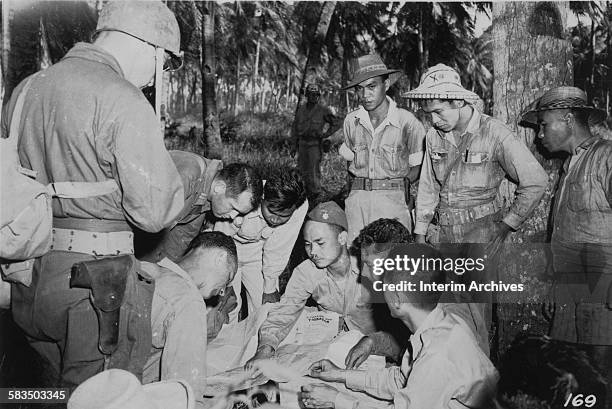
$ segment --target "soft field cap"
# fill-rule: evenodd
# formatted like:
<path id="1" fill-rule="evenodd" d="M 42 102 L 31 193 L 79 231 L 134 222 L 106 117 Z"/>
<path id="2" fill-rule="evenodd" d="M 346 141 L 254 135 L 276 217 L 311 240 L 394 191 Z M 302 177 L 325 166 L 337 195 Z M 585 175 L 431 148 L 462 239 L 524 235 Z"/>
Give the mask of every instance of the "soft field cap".
<path id="1" fill-rule="evenodd" d="M 70 398 L 67 405 L 67 409 L 194 409 L 195 405 L 193 392 L 189 384 L 183 381 L 173 380 L 152 383 L 143 386 L 133 374 L 127 371 L 119 369 L 111 369 L 102 372 L 90 378 L 78 386 Z"/>

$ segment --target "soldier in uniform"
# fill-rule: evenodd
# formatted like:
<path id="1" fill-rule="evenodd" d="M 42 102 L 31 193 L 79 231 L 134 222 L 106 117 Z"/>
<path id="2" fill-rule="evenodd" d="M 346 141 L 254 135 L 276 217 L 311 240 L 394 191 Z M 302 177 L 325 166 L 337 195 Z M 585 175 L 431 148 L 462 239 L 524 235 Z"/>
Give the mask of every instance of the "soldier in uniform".
<path id="1" fill-rule="evenodd" d="M 179 174 L 166 149 L 155 112 L 140 90 L 152 81 L 157 70 L 172 62 L 179 63 L 180 30 L 174 14 L 162 2 L 109 2 L 101 12 L 94 43 L 77 43 L 60 61 L 33 78 L 24 100 L 19 141 L 20 164 L 37 172 L 37 180 L 44 184 L 67 181 L 99 182 L 114 179 L 120 187 L 114 193 L 94 198 L 74 199 L 53 198 L 53 236 L 52 251 L 35 261 L 31 286 L 15 284 L 12 290 L 12 311 L 15 322 L 23 329 L 31 345 L 59 373 L 61 385 L 73 387 L 104 369 L 105 356 L 98 347 L 98 319 L 87 288 L 70 288 L 70 271 L 74 263 L 124 254 L 133 254 L 133 227 L 155 233 L 173 223 L 184 205 L 184 190 Z M 23 88 L 24 82 L 16 88 L 3 116 L 2 134 L 6 135 L 16 99 Z"/>
<path id="2" fill-rule="evenodd" d="M 604 408 L 612 408 L 612 141 L 593 135 L 589 127 L 605 120 L 607 113 L 588 104 L 585 92 L 575 87 L 564 86 L 550 89 L 543 96 L 532 103 L 522 118 L 523 122 L 539 125 L 538 139 L 545 148 L 552 152 L 563 152 L 568 154 L 554 200 L 553 211 L 553 227 L 551 240 L 555 281 L 555 303 L 552 318 L 551 337 L 574 345 L 587 353 L 592 364 L 607 381 L 607 396 L 597 396 L 597 402 Z"/>
<path id="3" fill-rule="evenodd" d="M 322 189 L 321 184 L 321 173 L 320 168 L 323 146 L 327 146 L 328 142 L 327 138 L 339 129 L 340 125 L 340 121 L 332 112 L 329 108 L 319 103 L 319 99 L 321 94 L 320 88 L 315 84 L 307 85 L 306 92 L 307 102 L 298 109 L 292 130 L 292 137 L 295 144 L 292 153 L 293 156 L 297 150 L 299 168 L 305 180 L 307 191 L 309 195 L 316 196 L 320 194 Z M 328 124 L 327 132 L 323 132 L 326 124 Z"/>
<path id="4" fill-rule="evenodd" d="M 346 88 L 355 87 L 361 104 L 359 108 L 346 116 L 344 123 L 344 144 L 340 153 L 344 157 L 349 159 L 349 172 L 352 177 L 349 194 L 345 202 L 345 209 L 348 223 L 350 243 L 366 225 L 379 218 L 396 218 L 411 231 L 412 226 L 409 185 L 418 179 L 423 155 L 424 127 L 413 114 L 399 107 L 386 93 L 400 71 L 388 69 L 379 56 L 373 54 L 357 58 L 355 72 L 352 80 Z"/>

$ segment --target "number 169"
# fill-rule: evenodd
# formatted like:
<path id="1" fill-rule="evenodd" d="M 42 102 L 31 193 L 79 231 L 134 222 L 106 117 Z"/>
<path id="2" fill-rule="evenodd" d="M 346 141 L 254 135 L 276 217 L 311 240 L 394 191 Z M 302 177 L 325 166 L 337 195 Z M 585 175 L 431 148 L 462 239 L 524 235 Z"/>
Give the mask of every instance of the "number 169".
<path id="1" fill-rule="evenodd" d="M 563 406 L 566 407 L 570 406 L 573 407 L 581 407 L 583 406 L 589 408 L 593 407 L 596 404 L 597 400 L 596 396 L 592 394 L 585 396 L 582 394 L 578 394 L 574 396 L 571 392 L 565 402 Z"/>

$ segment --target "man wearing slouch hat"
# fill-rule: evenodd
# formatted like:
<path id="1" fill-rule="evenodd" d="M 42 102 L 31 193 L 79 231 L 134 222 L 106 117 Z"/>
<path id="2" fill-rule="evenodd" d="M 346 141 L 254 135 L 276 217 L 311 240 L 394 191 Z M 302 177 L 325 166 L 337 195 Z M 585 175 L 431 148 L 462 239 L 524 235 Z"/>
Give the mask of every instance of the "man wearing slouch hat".
<path id="1" fill-rule="evenodd" d="M 552 251 L 552 263 L 555 280 L 551 335 L 555 339 L 575 344 L 588 355 L 592 363 L 607 381 L 607 397 L 597 396 L 598 403 L 602 403 L 604 408 L 612 408 L 612 141 L 593 135 L 589 126 L 604 121 L 607 113 L 588 104 L 586 93 L 577 87 L 564 86 L 551 89 L 530 105 L 522 117 L 523 123 L 539 126 L 537 140 L 549 151 L 568 153 L 553 202 Z"/>

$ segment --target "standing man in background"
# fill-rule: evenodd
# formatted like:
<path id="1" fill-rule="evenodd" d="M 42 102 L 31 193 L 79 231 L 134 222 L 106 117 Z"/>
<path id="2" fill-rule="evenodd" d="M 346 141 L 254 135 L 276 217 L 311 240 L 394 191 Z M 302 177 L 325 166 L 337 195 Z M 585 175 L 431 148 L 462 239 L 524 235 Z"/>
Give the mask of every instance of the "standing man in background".
<path id="1" fill-rule="evenodd" d="M 294 145 L 292 156 L 297 150 L 298 156 L 298 166 L 305 180 L 307 192 L 312 197 L 322 194 L 320 167 L 323 147 L 330 143 L 326 139 L 340 128 L 340 121 L 329 108 L 318 103 L 321 93 L 320 88 L 315 84 L 307 85 L 306 92 L 307 103 L 299 107 L 292 129 L 292 138 Z M 329 128 L 324 133 L 324 129 L 327 123 Z"/>
<path id="2" fill-rule="evenodd" d="M 394 81 L 390 76 L 401 71 L 387 69 L 380 56 L 373 54 L 357 58 L 354 77 L 346 88 L 355 88 L 361 104 L 358 109 L 348 114 L 344 121 L 344 145 L 340 155 L 349 159 L 349 173 L 353 176 L 348 197 L 345 202 L 345 209 L 348 222 L 348 238 L 350 244 L 365 226 L 379 218 L 396 218 L 412 232 L 410 184 L 418 180 L 423 156 L 423 142 L 425 135 L 425 129 L 415 116 L 406 110 L 399 108 L 396 104 L 386 93 Z"/>

